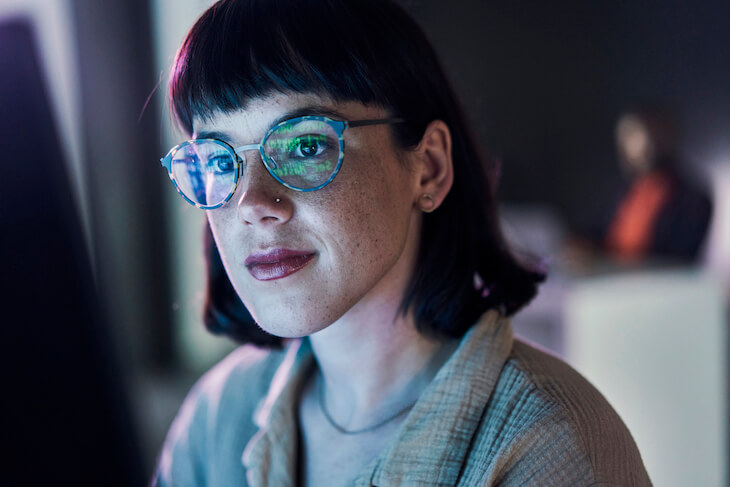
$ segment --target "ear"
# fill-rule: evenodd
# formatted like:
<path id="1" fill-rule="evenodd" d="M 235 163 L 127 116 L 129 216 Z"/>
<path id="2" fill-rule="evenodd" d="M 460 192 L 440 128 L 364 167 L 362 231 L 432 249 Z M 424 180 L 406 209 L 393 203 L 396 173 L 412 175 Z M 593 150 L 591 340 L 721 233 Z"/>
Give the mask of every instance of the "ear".
<path id="1" fill-rule="evenodd" d="M 440 120 L 434 120 L 428 125 L 420 142 L 415 150 L 415 156 L 416 184 L 414 192 L 414 206 L 425 212 L 432 212 L 440 206 L 451 188 L 453 181 L 452 143 L 450 131 L 446 123 Z"/>

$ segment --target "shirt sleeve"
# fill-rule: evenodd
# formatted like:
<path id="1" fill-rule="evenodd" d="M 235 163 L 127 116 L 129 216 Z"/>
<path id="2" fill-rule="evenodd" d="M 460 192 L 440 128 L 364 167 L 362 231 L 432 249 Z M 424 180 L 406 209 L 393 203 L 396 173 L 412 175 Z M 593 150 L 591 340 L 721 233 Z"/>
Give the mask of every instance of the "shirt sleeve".
<path id="1" fill-rule="evenodd" d="M 151 483 L 152 487 L 189 487 L 205 485 L 205 462 L 207 435 L 206 419 L 208 415 L 208 404 L 201 392 L 201 385 L 197 384 L 189 393 L 172 424 L 159 457 L 154 477 Z"/>
<path id="2" fill-rule="evenodd" d="M 280 356 L 254 347 L 244 346 L 235 350 L 200 378 L 186 398 L 170 428 L 158 459 L 158 463 L 151 485 L 155 487 L 176 487 L 245 485 L 244 470 L 241 459 L 245 445 L 257 430 L 252 417 L 256 406 L 265 393 Z"/>

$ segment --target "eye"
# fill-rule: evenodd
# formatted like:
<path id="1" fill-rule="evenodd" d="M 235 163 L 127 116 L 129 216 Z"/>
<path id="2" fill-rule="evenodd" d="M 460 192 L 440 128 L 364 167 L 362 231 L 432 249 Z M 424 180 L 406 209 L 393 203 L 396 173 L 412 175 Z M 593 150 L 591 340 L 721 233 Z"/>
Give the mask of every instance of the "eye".
<path id="1" fill-rule="evenodd" d="M 227 155 L 222 155 L 211 157 L 208 161 L 208 171 L 219 174 L 225 174 L 231 172 L 235 169 L 234 163 L 231 157 Z"/>
<path id="2" fill-rule="evenodd" d="M 318 156 L 325 152 L 327 145 L 326 137 L 321 135 L 304 135 L 296 138 L 293 145 L 293 157 L 299 157 L 310 158 Z"/>

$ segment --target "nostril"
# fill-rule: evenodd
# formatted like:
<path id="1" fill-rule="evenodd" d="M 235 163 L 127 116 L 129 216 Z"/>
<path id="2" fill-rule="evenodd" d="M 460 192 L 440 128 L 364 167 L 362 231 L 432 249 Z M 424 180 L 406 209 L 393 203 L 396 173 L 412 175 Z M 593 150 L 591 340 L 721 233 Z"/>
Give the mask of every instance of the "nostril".
<path id="1" fill-rule="evenodd" d="M 285 221 L 285 218 L 275 215 L 267 214 L 263 214 L 256 212 L 243 216 L 243 220 L 246 225 L 252 225 L 264 223 L 277 223 L 275 222 Z"/>
<path id="2" fill-rule="evenodd" d="M 283 196 L 280 189 L 274 187 L 277 183 L 272 180 L 265 183 L 258 181 L 249 185 L 241 194 L 237 203 L 237 209 L 240 221 L 244 222 L 248 225 L 269 224 L 285 223 L 293 216 L 293 202 L 289 199 Z"/>

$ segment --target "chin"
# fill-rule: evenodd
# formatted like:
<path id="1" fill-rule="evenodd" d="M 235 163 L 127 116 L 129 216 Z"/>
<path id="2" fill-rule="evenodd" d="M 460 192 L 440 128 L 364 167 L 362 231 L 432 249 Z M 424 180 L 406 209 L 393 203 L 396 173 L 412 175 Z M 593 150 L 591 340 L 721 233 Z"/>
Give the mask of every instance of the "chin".
<path id="1" fill-rule="evenodd" d="M 297 338 L 311 335 L 328 327 L 336 319 L 332 319 L 328 316 L 319 316 L 305 313 L 300 310 L 295 312 L 287 309 L 279 309 L 262 310 L 260 313 L 252 309 L 252 313 L 258 325 L 266 332 L 282 338 Z"/>

